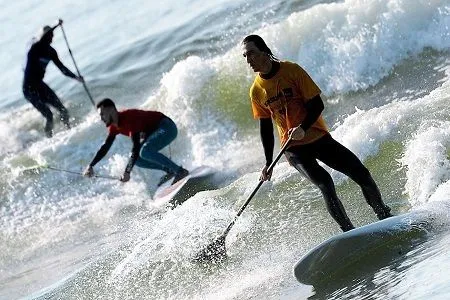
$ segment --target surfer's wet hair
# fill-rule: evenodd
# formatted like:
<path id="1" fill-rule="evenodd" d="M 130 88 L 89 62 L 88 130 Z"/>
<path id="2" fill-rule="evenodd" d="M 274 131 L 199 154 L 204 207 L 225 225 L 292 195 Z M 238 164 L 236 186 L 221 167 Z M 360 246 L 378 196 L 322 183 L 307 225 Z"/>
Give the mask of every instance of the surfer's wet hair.
<path id="1" fill-rule="evenodd" d="M 96 108 L 98 109 L 102 107 L 112 107 L 116 108 L 115 103 L 109 98 L 105 98 L 103 99 L 97 103 Z"/>
<path id="2" fill-rule="evenodd" d="M 279 61 L 279 59 L 273 55 L 272 51 L 271 50 L 267 45 L 263 39 L 258 35 L 248 35 L 243 39 L 242 44 L 244 45 L 250 42 L 253 42 L 257 48 L 261 51 L 265 53 L 273 60 Z"/>

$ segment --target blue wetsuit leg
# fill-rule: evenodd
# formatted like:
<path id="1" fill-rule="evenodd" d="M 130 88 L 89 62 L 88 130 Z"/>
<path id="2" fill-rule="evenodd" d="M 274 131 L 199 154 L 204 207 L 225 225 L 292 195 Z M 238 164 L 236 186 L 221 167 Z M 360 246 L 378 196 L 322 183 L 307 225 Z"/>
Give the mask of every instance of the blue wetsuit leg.
<path id="1" fill-rule="evenodd" d="M 138 167 L 161 170 L 173 174 L 177 173 L 181 168 L 170 159 L 164 155 L 158 152 L 159 151 L 171 143 L 177 137 L 177 128 L 175 123 L 169 118 L 163 118 L 159 124 L 159 128 L 156 130 L 146 139 L 141 148 L 139 157 L 136 163 Z"/>

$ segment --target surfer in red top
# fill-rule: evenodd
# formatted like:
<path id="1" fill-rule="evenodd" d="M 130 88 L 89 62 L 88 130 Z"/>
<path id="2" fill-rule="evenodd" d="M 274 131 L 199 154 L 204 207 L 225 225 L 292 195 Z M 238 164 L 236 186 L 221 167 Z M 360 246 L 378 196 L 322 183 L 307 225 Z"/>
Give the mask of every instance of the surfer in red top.
<path id="1" fill-rule="evenodd" d="M 135 165 L 144 168 L 161 170 L 166 172 L 158 186 L 174 177 L 172 184 L 187 176 L 189 172 L 158 151 L 165 147 L 177 137 L 177 128 L 174 122 L 168 117 L 160 112 L 135 109 L 130 109 L 118 111 L 113 101 L 106 97 L 97 104 L 101 118 L 107 127 L 109 133 L 105 141 L 85 170 L 84 175 L 90 177 L 94 175 L 93 167 L 106 155 L 118 134 L 122 134 L 128 136 L 132 139 L 133 145 L 130 157 L 126 168 L 120 180 L 126 183 L 130 178 L 131 171 Z"/>

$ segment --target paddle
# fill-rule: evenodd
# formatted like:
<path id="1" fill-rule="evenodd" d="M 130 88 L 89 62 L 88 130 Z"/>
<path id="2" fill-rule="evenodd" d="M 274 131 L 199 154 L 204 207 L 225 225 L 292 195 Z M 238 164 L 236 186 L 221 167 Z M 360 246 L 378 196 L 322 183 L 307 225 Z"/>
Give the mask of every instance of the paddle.
<path id="1" fill-rule="evenodd" d="M 222 235 L 200 252 L 193 260 L 202 262 L 207 261 L 213 261 L 215 262 L 223 260 L 226 256 L 225 241 L 227 235 L 235 223 L 237 219 L 242 213 L 249 203 L 254 196 L 262 185 L 264 181 L 260 180 L 258 184 L 242 206 L 233 220 L 228 226 Z M 278 154 L 275 159 L 270 165 L 267 170 L 268 173 L 270 173 L 287 148 L 290 143 L 292 139 L 290 137 Z"/>
<path id="2" fill-rule="evenodd" d="M 63 35 L 65 41 L 71 57 L 79 77 L 82 77 L 76 63 L 70 47 L 68 41 L 62 24 L 62 20 L 61 20 L 59 25 L 60 25 Z M 95 103 L 90 93 L 84 80 L 82 81 L 83 85 L 83 86 L 90 100 L 94 107 L 95 107 Z"/>
<path id="3" fill-rule="evenodd" d="M 33 171 L 40 168 L 43 168 L 55 171 L 63 172 L 77 175 L 84 176 L 84 174 L 80 172 L 58 168 L 46 165 L 40 165 L 38 166 L 26 169 L 25 171 L 29 171 L 33 170 Z M 92 177 L 107 179 L 116 180 L 120 180 L 120 178 L 118 177 L 109 176 L 105 175 L 100 175 L 94 174 Z"/>

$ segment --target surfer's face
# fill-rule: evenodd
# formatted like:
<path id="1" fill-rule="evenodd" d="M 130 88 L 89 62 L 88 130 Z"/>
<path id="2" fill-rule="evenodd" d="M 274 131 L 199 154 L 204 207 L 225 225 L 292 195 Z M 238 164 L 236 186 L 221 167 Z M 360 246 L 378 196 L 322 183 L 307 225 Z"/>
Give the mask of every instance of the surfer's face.
<path id="1" fill-rule="evenodd" d="M 41 40 L 47 42 L 45 43 L 51 44 L 53 40 L 53 33 L 51 32 L 47 33 L 41 38 Z"/>
<path id="2" fill-rule="evenodd" d="M 116 112 L 115 108 L 111 106 L 109 107 L 108 107 L 103 106 L 99 108 L 99 114 L 101 118 L 101 119 L 105 124 L 107 127 L 113 124 L 115 119 L 114 117 L 116 113 Z"/>
<path id="3" fill-rule="evenodd" d="M 267 65 L 269 62 L 269 72 L 270 70 L 270 59 L 266 53 L 262 51 L 256 46 L 254 42 L 249 42 L 244 44 L 243 44 L 242 48 L 243 52 L 243 56 L 245 57 L 247 62 L 253 70 L 255 72 L 261 72 L 266 73 L 267 71 Z"/>

